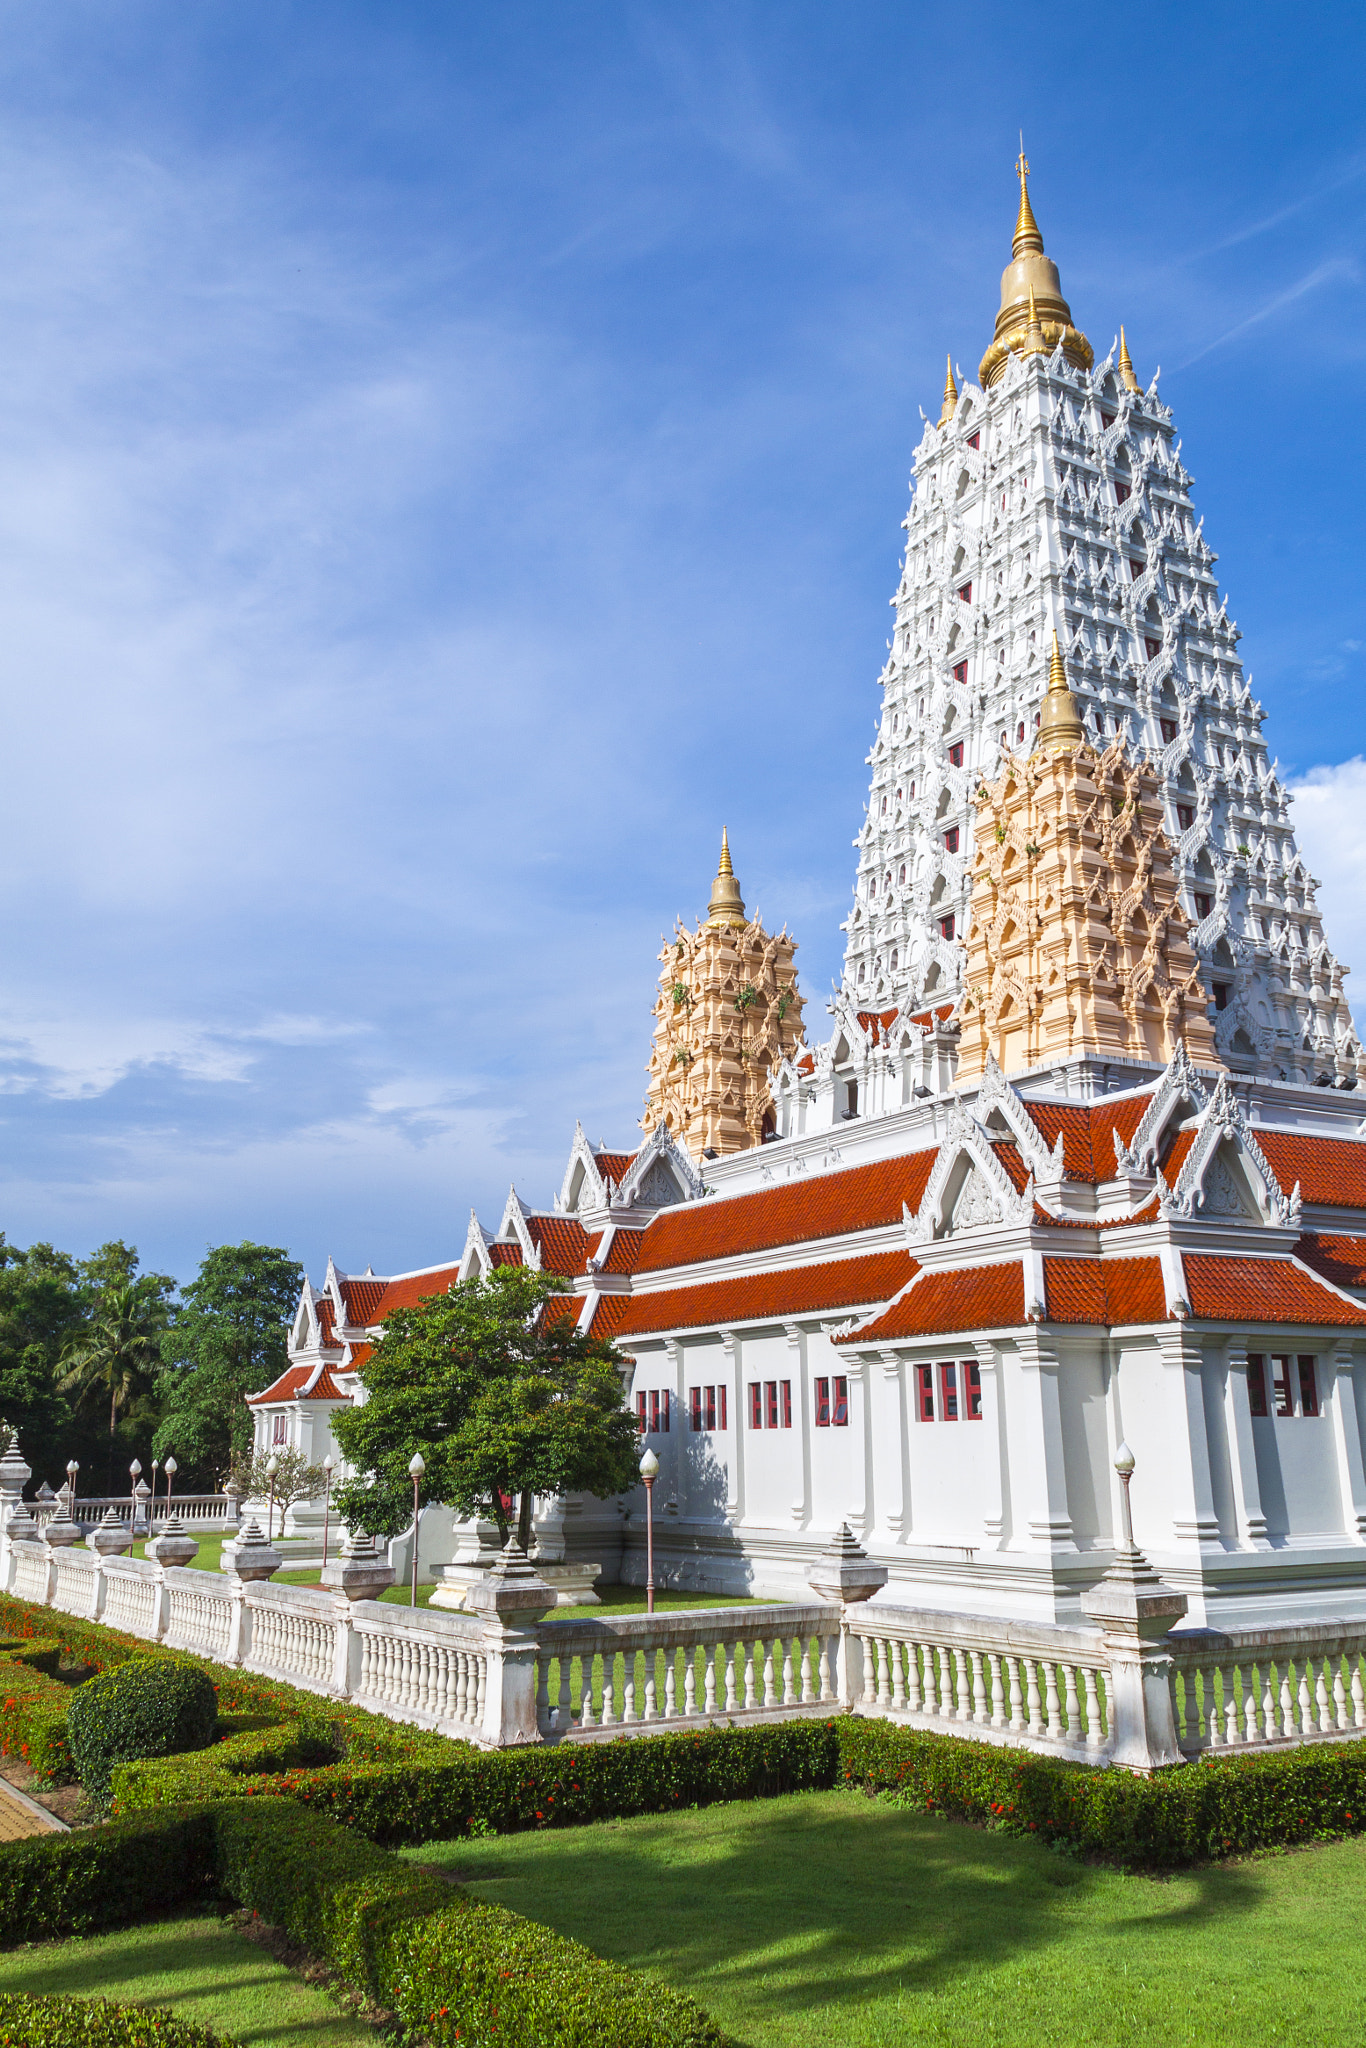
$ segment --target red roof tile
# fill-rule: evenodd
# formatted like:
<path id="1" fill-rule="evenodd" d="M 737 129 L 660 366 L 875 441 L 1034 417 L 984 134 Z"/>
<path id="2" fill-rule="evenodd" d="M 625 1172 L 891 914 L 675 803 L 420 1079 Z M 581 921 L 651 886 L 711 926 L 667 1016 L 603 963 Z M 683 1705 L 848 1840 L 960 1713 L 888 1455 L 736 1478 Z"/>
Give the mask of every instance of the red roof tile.
<path id="1" fill-rule="evenodd" d="M 1300 1260 L 1333 1284 L 1348 1289 L 1366 1289 L 1366 1238 L 1353 1236 L 1307 1234 L 1297 1244 L 1295 1254 Z"/>
<path id="2" fill-rule="evenodd" d="M 992 1149 L 1017 1192 L 1022 1192 L 1029 1180 L 1030 1171 L 1022 1159 L 1018 1145 L 1014 1140 L 993 1142 Z"/>
<path id="3" fill-rule="evenodd" d="M 1174 1135 L 1164 1157 L 1159 1150 L 1160 1169 L 1168 1187 L 1174 1187 L 1178 1177 L 1194 1144 L 1197 1133 L 1193 1130 L 1179 1130 Z"/>
<path id="4" fill-rule="evenodd" d="M 1018 1259 L 1000 1264 L 921 1273 L 917 1281 L 880 1318 L 837 1342 L 863 1342 L 956 1334 L 969 1331 L 1019 1327 L 1024 1321 L 1022 1265 Z"/>
<path id="5" fill-rule="evenodd" d="M 382 1278 L 346 1278 L 339 1281 L 341 1294 L 347 1310 L 347 1320 L 354 1327 L 367 1327 L 373 1322 L 387 1284 Z"/>
<path id="6" fill-rule="evenodd" d="M 857 1168 L 811 1176 L 752 1193 L 664 1210 L 647 1228 L 636 1270 L 640 1274 L 892 1224 L 901 1219 L 903 1203 L 917 1210 L 937 1153 L 931 1149 Z"/>
<path id="7" fill-rule="evenodd" d="M 583 1273 L 590 1248 L 590 1238 L 576 1218 L 569 1217 L 534 1215 L 527 1219 L 527 1228 L 542 1254 L 542 1269 L 569 1278 Z"/>
<path id="8" fill-rule="evenodd" d="M 520 1242 L 496 1241 L 486 1247 L 489 1263 L 494 1266 L 521 1266 L 523 1258 Z"/>
<path id="9" fill-rule="evenodd" d="M 635 1158 L 635 1154 L 603 1150 L 594 1153 L 594 1157 L 599 1173 L 605 1178 L 619 1184 L 624 1178 Z"/>
<path id="10" fill-rule="evenodd" d="M 337 1342 L 334 1332 L 334 1322 L 335 1314 L 333 1300 L 325 1294 L 316 1302 L 316 1309 L 320 1330 L 320 1344 L 325 1347 L 333 1347 Z"/>
<path id="11" fill-rule="evenodd" d="M 1202 1320 L 1284 1323 L 1327 1326 L 1366 1325 L 1366 1311 L 1340 1298 L 1295 1260 L 1224 1256 L 1186 1253 L 1182 1256 L 1193 1314 Z"/>
<path id="12" fill-rule="evenodd" d="M 589 1327 L 589 1336 L 600 1339 L 610 1339 L 615 1333 L 623 1318 L 631 1298 L 625 1295 L 599 1295 Z"/>
<path id="13" fill-rule="evenodd" d="M 1131 1141 L 1151 1098 L 1146 1096 L 1087 1106 L 1025 1101 L 1025 1110 L 1051 1149 L 1060 1133 L 1063 1137 L 1065 1170 L 1069 1177 L 1100 1183 L 1115 1178 L 1117 1171 L 1113 1142 L 1116 1130 L 1126 1144 Z"/>
<path id="14" fill-rule="evenodd" d="M 542 1314 L 544 1324 L 550 1326 L 562 1321 L 575 1322 L 583 1307 L 583 1296 L 575 1294 L 550 1296 L 544 1304 Z"/>
<path id="15" fill-rule="evenodd" d="M 1287 1196 L 1298 1181 L 1305 1203 L 1362 1208 L 1366 1208 L 1366 1141 L 1257 1129 L 1256 1137 Z"/>
<path id="16" fill-rule="evenodd" d="M 872 1044 L 876 1046 L 886 1042 L 887 1033 L 900 1014 L 899 1008 L 893 1008 L 879 1012 L 866 1012 L 860 1011 L 856 1013 L 858 1023 L 869 1036 Z"/>
<path id="17" fill-rule="evenodd" d="M 615 1232 L 607 1258 L 603 1266 L 603 1271 L 615 1274 L 629 1274 L 635 1271 L 645 1234 L 644 1230 L 618 1228 Z"/>
<path id="18" fill-rule="evenodd" d="M 899 1250 L 769 1273 L 753 1274 L 695 1286 L 664 1289 L 654 1293 L 605 1298 L 622 1302 L 622 1312 L 599 1321 L 602 1311 L 594 1319 L 593 1334 L 601 1334 L 608 1323 L 624 1337 L 682 1328 L 698 1328 L 856 1308 L 887 1300 L 904 1286 L 916 1267 L 907 1252 Z"/>
<path id="19" fill-rule="evenodd" d="M 459 1266 L 457 1262 L 385 1282 L 383 1295 L 371 1318 L 371 1325 L 381 1321 L 396 1309 L 416 1306 L 423 1298 L 445 1294 L 458 1279 Z"/>
<path id="20" fill-rule="evenodd" d="M 302 1399 L 343 1401 L 348 1398 L 336 1385 L 328 1368 L 324 1369 L 309 1393 L 303 1391 L 316 1371 L 316 1366 L 304 1364 L 289 1367 L 270 1387 L 257 1394 L 245 1396 L 249 1405 L 256 1405 Z"/>
<path id="21" fill-rule="evenodd" d="M 1116 1326 L 1167 1321 L 1166 1299 L 1160 1262 L 1155 1256 L 1098 1260 L 1045 1257 L 1043 1261 L 1048 1315 L 1053 1322 Z"/>

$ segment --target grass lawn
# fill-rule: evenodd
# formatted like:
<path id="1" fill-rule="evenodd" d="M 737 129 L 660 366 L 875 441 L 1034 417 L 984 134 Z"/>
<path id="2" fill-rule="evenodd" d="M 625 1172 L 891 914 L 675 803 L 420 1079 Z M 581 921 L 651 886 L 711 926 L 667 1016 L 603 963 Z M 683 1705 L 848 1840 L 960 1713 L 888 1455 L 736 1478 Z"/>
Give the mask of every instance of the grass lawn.
<path id="1" fill-rule="evenodd" d="M 1366 1842 L 1357 1841 L 1155 1881 L 1082 1866 L 1037 1847 L 907 1811 L 852 1793 L 831 1791 L 536 1834 L 418 1846 L 404 1856 L 460 1875 L 476 1894 L 542 1920 L 609 1957 L 688 1989 L 745 2048 L 886 2048 L 901 2043 L 1119 2044 L 1360 2043 L 1366 2035 L 1358 1973 L 1366 1892 Z"/>
<path id="2" fill-rule="evenodd" d="M 212 1917 L 191 1917 L 56 1943 L 25 1946 L 0 1953 L 0 1990 L 110 1998 L 158 2004 L 243 2043 L 245 2048 L 378 2048 L 381 2036 L 341 2012 L 323 1991 L 310 1986 L 225 1922 Z"/>

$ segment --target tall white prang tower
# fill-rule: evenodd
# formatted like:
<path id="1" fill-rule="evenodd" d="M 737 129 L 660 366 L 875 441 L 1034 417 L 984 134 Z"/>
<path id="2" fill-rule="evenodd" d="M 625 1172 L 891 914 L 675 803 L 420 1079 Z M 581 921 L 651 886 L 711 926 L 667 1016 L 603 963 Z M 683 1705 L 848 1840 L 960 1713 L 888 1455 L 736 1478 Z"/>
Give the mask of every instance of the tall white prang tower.
<path id="1" fill-rule="evenodd" d="M 1020 208 L 993 338 L 975 384 L 948 376 L 939 420 L 927 424 L 917 452 L 893 647 L 881 678 L 883 702 L 847 937 L 843 997 L 862 1013 L 944 1004 L 961 993 L 976 788 L 998 771 L 1002 750 L 1032 745 L 1055 631 L 1090 735 L 1122 736 L 1157 767 L 1185 907 L 1208 989 L 1218 1055 L 1234 1072 L 1296 1082 L 1345 1083 L 1366 1070 L 1343 991 L 1344 971 L 1327 946 L 1308 873 L 1262 738 L 1262 717 L 1238 658 L 1239 633 L 1219 592 L 1168 407 L 1136 377 L 1124 339 L 1100 366 L 1072 318 L 1034 216 L 1020 156 Z"/>

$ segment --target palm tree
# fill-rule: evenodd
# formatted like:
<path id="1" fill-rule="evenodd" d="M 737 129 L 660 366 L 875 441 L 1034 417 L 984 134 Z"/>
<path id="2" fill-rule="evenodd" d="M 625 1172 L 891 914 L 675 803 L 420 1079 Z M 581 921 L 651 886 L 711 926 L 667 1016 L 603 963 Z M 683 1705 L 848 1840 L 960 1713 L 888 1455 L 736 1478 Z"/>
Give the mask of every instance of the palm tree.
<path id="1" fill-rule="evenodd" d="M 168 1322 L 166 1305 L 150 1276 L 108 1289 L 88 1330 L 69 1346 L 63 1357 L 64 1372 L 59 1382 L 62 1391 L 73 1391 L 77 1406 L 105 1398 L 109 1400 L 109 1451 L 107 1490 L 111 1492 L 117 1417 L 136 1392 L 140 1382 L 160 1361 L 160 1337 Z"/>

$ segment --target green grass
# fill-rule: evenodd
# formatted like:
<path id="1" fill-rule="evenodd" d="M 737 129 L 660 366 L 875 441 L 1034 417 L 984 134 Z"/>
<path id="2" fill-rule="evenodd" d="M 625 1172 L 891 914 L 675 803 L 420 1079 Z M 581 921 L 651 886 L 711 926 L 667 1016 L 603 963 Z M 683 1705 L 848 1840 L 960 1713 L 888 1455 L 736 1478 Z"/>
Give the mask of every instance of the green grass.
<path id="1" fill-rule="evenodd" d="M 309 1985 L 228 1924 L 209 1917 L 191 1917 L 57 1943 L 28 1945 L 0 1953 L 0 1990 L 109 1998 L 160 2005 L 235 2039 L 248 2048 L 378 2048 L 380 2035 L 342 2013 L 324 1992 Z"/>
<path id="2" fill-rule="evenodd" d="M 1111 2044 L 1356 2043 L 1366 2037 L 1357 1970 L 1366 1893 L 1366 1842 L 1355 1841 L 1156 1880 L 1080 1866 L 1036 1846 L 910 1812 L 850 1792 L 813 1794 L 543 1833 L 418 1846 L 404 1855 L 460 1875 L 476 1894 L 543 1921 L 616 1961 L 651 1972 L 696 1996 L 745 2048 L 894 2048 L 903 2041 L 1111 2048 Z"/>

